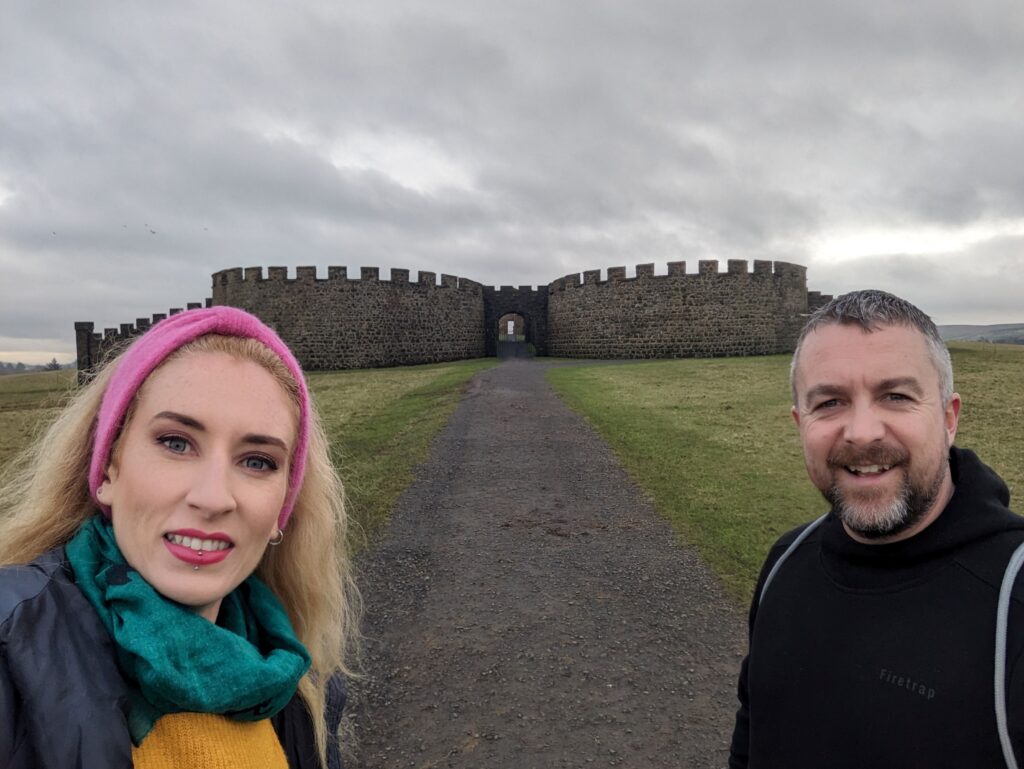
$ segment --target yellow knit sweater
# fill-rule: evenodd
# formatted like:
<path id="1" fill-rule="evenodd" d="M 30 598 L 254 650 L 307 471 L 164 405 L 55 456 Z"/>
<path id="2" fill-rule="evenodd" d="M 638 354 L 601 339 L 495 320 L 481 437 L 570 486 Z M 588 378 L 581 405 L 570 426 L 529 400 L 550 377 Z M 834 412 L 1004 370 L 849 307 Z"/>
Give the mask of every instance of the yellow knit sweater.
<path id="1" fill-rule="evenodd" d="M 287 760 L 269 719 L 253 722 L 236 721 L 222 715 L 193 713 L 177 713 L 161 716 L 140 746 L 131 750 L 135 769 L 288 769 Z"/>

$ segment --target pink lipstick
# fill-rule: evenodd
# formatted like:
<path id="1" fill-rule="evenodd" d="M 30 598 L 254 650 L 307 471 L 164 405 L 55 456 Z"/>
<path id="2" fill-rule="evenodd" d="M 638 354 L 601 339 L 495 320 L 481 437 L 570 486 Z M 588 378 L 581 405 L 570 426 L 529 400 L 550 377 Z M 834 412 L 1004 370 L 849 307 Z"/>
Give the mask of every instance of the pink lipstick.
<path id="1" fill-rule="evenodd" d="M 228 535 L 220 532 L 209 533 L 198 530 L 188 529 L 182 529 L 166 533 L 162 539 L 169 552 L 180 560 L 193 566 L 212 565 L 223 561 L 231 552 L 233 548 L 233 543 Z"/>

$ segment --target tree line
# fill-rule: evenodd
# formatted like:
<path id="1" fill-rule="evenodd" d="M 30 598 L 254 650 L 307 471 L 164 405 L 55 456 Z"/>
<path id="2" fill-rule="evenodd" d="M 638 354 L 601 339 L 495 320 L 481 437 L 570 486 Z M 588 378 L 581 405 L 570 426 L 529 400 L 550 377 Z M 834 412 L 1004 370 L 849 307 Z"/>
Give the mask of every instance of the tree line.
<path id="1" fill-rule="evenodd" d="M 73 368 L 77 364 L 73 362 L 63 365 L 58 362 L 56 358 L 52 358 L 50 362 L 39 365 L 26 364 L 22 362 L 8 362 L 0 361 L 0 375 L 23 373 L 39 371 L 55 371 L 67 368 Z"/>

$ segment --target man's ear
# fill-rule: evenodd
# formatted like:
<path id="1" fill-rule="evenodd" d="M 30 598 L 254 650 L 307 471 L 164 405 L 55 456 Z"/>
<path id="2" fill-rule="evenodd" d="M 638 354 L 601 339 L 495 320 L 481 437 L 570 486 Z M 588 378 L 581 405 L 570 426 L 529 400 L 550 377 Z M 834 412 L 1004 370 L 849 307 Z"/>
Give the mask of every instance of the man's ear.
<path id="1" fill-rule="evenodd" d="M 947 434 L 948 445 L 952 446 L 955 440 L 958 424 L 958 419 L 962 403 L 961 398 L 958 393 L 953 393 L 944 413 L 944 421 Z"/>
<path id="2" fill-rule="evenodd" d="M 794 421 L 799 429 L 800 423 L 800 413 L 798 407 L 794 405 L 791 408 L 791 415 Z"/>

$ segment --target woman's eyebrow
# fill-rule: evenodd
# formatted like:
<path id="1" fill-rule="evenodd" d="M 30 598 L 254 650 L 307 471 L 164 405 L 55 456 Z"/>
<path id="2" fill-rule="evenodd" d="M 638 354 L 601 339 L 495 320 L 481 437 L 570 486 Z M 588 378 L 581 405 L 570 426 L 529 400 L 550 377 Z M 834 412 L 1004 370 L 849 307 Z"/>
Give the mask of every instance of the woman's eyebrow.
<path id="1" fill-rule="evenodd" d="M 243 437 L 243 442 L 258 445 L 270 445 L 277 446 L 287 453 L 289 450 L 287 444 L 282 440 L 273 436 L 262 434 L 248 434 Z"/>
<path id="2" fill-rule="evenodd" d="M 200 431 L 206 432 L 205 425 L 194 418 L 187 415 L 171 411 L 161 411 L 153 417 L 153 421 L 160 419 L 166 419 L 177 422 L 182 425 Z M 278 447 L 285 452 L 290 451 L 286 441 L 274 436 L 265 434 L 250 433 L 243 436 L 242 442 L 257 445 L 270 445 Z"/>
<path id="3" fill-rule="evenodd" d="M 158 413 L 154 416 L 152 421 L 159 419 L 167 419 L 178 422 L 184 426 L 202 431 L 206 430 L 205 426 L 197 420 L 189 416 L 177 412 L 169 411 L 163 411 Z"/>

